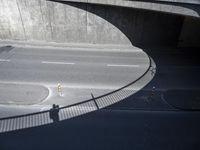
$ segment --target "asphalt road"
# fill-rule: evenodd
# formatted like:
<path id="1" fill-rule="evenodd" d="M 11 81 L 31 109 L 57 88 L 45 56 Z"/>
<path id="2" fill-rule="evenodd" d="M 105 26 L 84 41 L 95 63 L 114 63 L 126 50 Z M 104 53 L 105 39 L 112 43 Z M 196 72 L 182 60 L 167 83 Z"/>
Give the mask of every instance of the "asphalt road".
<path id="1" fill-rule="evenodd" d="M 13 115 L 27 113 L 49 109 L 54 103 L 63 106 L 74 104 L 86 100 L 91 99 L 91 92 L 96 97 L 118 89 L 126 85 L 139 78 L 149 67 L 149 58 L 143 51 L 137 48 L 120 50 L 108 49 L 94 50 L 90 48 L 81 49 L 67 48 L 69 49 L 43 48 L 24 48 L 17 47 L 8 50 L 6 49 L 1 49 L 0 54 L 0 89 L 2 89 L 0 93 L 1 113 L 0 117 L 11 116 Z"/>
<path id="2" fill-rule="evenodd" d="M 78 149 L 87 149 L 108 150 L 113 149 L 120 150 L 124 149 L 129 150 L 137 149 L 146 150 L 175 150 L 179 149 L 184 150 L 200 150 L 200 114 L 199 110 L 193 111 L 178 108 L 173 105 L 170 105 L 166 99 L 162 97 L 166 91 L 175 90 L 183 90 L 184 95 L 188 93 L 187 89 L 199 91 L 200 83 L 199 77 L 200 75 L 200 67 L 199 55 L 190 49 L 189 48 L 184 51 L 182 49 L 162 48 L 150 48 L 145 50 L 153 59 L 157 66 L 157 70 L 156 75 L 151 82 L 136 94 L 133 95 L 121 102 L 101 110 L 57 123 L 39 127 L 6 133 L 0 135 L 0 149 L 15 149 L 24 150 L 28 149 L 32 150 L 37 149 Z M 151 93 L 152 87 L 155 87 L 155 92 L 151 99 L 146 99 Z M 186 101 L 176 93 L 175 98 L 178 101 Z M 191 97 L 186 100 L 191 103 Z M 196 93 L 197 98 L 200 92 Z M 194 106 L 198 106 L 196 102 Z"/>

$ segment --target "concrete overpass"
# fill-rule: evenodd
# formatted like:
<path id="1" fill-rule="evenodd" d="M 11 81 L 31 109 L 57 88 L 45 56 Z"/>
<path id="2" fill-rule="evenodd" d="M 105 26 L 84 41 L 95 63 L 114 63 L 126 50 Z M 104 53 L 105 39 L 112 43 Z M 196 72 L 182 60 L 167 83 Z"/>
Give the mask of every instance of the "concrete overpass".
<path id="1" fill-rule="evenodd" d="M 154 46 L 159 46 L 163 45 L 172 46 L 181 46 L 198 47 L 199 45 L 200 32 L 199 9 L 200 8 L 199 1 L 173 1 L 169 0 L 155 1 L 144 1 L 100 0 L 67 0 L 57 1 L 35 0 L 30 2 L 25 0 L 10 1 L 2 0 L 0 7 L 0 40 L 4 43 L 6 41 L 23 42 L 31 44 L 36 43 L 37 46 L 40 43 L 48 45 L 52 43 L 73 44 L 85 44 L 114 45 L 132 45 L 140 47 L 149 45 Z"/>
<path id="2" fill-rule="evenodd" d="M 190 0 L 192 1 L 184 0 L 108 0 L 110 1 L 104 0 L 100 0 L 102 1 L 96 0 L 62 0 L 60 1 L 76 2 L 81 3 L 100 4 L 107 5 L 118 6 L 134 8 L 139 9 L 143 9 L 157 11 L 169 13 L 178 14 L 196 17 L 199 17 L 200 11 L 200 1 L 198 0 Z"/>

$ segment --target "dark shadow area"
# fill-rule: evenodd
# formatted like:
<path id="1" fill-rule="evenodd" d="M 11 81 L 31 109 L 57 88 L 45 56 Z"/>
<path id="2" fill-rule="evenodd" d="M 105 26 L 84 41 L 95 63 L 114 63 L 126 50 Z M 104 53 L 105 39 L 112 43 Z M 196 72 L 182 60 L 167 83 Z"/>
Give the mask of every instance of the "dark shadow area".
<path id="1" fill-rule="evenodd" d="M 200 20 L 199 18 L 191 17 L 187 17 L 183 15 L 178 15 L 156 11 L 146 10 L 141 9 L 129 8 L 117 6 L 101 5 L 84 3 L 68 2 L 50 0 L 52 1 L 64 4 L 73 6 L 94 14 L 104 19 L 113 25 L 126 35 L 133 45 L 141 48 L 148 47 L 175 47 L 181 43 L 180 46 L 186 46 L 193 47 L 191 46 L 200 47 L 197 37 L 200 37 L 200 31 L 198 27 Z M 200 12 L 200 6 L 198 5 L 187 4 L 177 3 L 173 3 L 174 6 L 181 6 L 190 9 L 192 9 L 197 12 Z M 171 5 L 171 3 L 159 2 L 162 4 Z M 186 25 L 185 22 L 185 18 L 191 18 L 186 20 Z M 194 29 L 189 29 L 190 26 Z"/>
<path id="2" fill-rule="evenodd" d="M 50 117 L 53 121 L 55 123 L 59 122 L 59 106 L 54 104 L 53 105 L 49 112 L 50 116 Z"/>
<path id="3" fill-rule="evenodd" d="M 174 107 L 179 108 L 177 109 L 188 110 L 200 110 L 200 90 L 194 89 L 195 90 L 191 89 L 187 90 L 188 89 L 176 89 L 174 90 L 169 90 L 164 93 L 164 95 L 163 95 L 165 100 Z"/>
<path id="4" fill-rule="evenodd" d="M 58 1 L 50 0 L 52 1 L 68 5 L 79 8 L 94 14 L 102 18 L 110 23 L 120 30 L 121 32 L 125 34 L 128 39 L 130 40 L 133 45 L 142 48 L 145 46 L 147 47 L 158 46 L 156 47 L 163 46 L 176 46 L 178 42 L 180 33 L 181 31 L 184 18 L 183 16 L 174 15 L 152 11 L 137 9 L 128 8 L 112 6 L 100 5 L 82 3 L 78 3 Z"/>
<path id="5" fill-rule="evenodd" d="M 37 127 L 8 133 L 0 134 L 0 150 L 9 150 L 13 149 L 18 150 L 41 150 L 45 149 L 52 150 L 59 149 L 81 150 L 79 149 L 96 150 L 109 150 L 113 149 L 118 150 L 133 150 L 137 149 L 144 150 L 174 150 L 178 149 L 185 150 L 198 150 L 200 147 L 200 127 L 199 112 L 177 112 L 173 111 L 169 112 L 161 111 L 137 111 L 104 109 L 96 112 L 81 116 L 68 120 L 45 126 Z"/>
<path id="6" fill-rule="evenodd" d="M 198 53 L 199 49 L 193 48 L 176 48 L 177 44 L 179 43 L 179 39 L 185 17 L 183 16 L 169 14 L 151 11 L 126 8 L 109 6 L 80 3 L 63 2 L 57 1 L 57 2 L 73 6 L 87 11 L 101 17 L 111 23 L 126 35 L 132 43 L 133 45 L 141 48 L 154 60 L 157 67 L 157 71 L 156 75 L 152 81 L 143 89 L 139 92 L 130 97 L 126 100 L 110 107 L 121 107 L 121 109 L 124 104 L 126 109 L 147 109 L 174 109 L 174 107 L 167 103 L 163 98 L 163 92 L 167 90 L 180 89 L 196 89 L 200 87 L 200 82 L 199 78 L 200 74 Z M 155 94 L 152 94 L 152 88 L 155 87 Z M 138 104 L 136 100 L 136 99 L 138 99 Z M 131 106 L 130 103 L 134 103 Z M 197 36 L 199 33 L 197 31 Z"/>
<path id="7" fill-rule="evenodd" d="M 112 109 L 128 109 L 164 110 L 196 110 L 196 111 L 200 110 L 200 100 L 198 99 L 199 95 L 197 91 L 199 91 L 200 83 L 199 76 L 200 78 L 200 61 L 198 53 L 199 49 L 186 48 L 166 48 L 163 50 L 165 48 L 149 48 L 145 50 L 153 57 L 156 64 L 156 74 L 152 81 L 139 92 L 131 96 L 125 100 L 118 103 L 109 107 Z M 173 95 L 173 97 L 163 96 L 169 91 L 175 91 L 173 90 L 180 92 Z M 188 53 L 189 50 L 192 53 Z M 181 97 L 180 93 L 183 93 Z"/>

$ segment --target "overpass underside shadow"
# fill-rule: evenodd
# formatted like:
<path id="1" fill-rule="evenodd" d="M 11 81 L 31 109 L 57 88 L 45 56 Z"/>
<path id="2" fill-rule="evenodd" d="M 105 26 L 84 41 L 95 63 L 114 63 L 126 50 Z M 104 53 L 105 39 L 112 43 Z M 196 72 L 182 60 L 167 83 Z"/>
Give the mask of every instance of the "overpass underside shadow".
<path id="1" fill-rule="evenodd" d="M 156 47 L 178 47 L 176 46 L 185 47 L 200 47 L 198 40 L 200 36 L 200 29 L 198 28 L 200 23 L 200 19 L 198 18 L 180 15 L 148 10 L 129 8 L 117 6 L 100 5 L 94 4 L 83 3 L 69 2 L 57 1 L 51 0 L 51 1 L 72 6 L 86 11 L 86 12 L 91 13 L 105 20 L 114 26 L 124 34 L 130 41 L 133 45 L 141 48 Z M 179 4 L 174 4 L 177 5 Z"/>
<path id="2" fill-rule="evenodd" d="M 72 6 L 77 8 L 82 9 L 89 13 L 91 13 L 105 20 L 114 26 L 122 32 L 130 41 L 133 45 L 141 48 L 145 47 L 154 46 L 168 46 L 168 47 L 177 45 L 184 20 L 184 17 L 176 15 L 163 13 L 154 11 L 143 10 L 139 9 L 128 8 L 115 6 L 100 5 L 92 4 L 79 3 L 56 1 L 55 2 L 64 4 Z"/>
<path id="3" fill-rule="evenodd" d="M 200 74 L 200 70 L 199 65 L 200 65 L 199 54 L 199 48 L 162 48 L 164 47 L 158 48 L 146 48 L 146 50 L 153 57 L 156 64 L 156 74 L 149 84 L 135 94 L 134 94 L 123 101 L 108 107 L 108 109 L 133 110 L 155 110 L 178 111 L 184 111 L 188 112 L 191 111 L 198 112 L 200 109 L 199 101 L 200 93 L 200 82 L 199 78 Z M 189 50 L 192 53 L 188 53 Z"/>
<path id="4" fill-rule="evenodd" d="M 191 105 L 185 106 L 188 101 L 188 99 L 180 105 L 179 101 L 174 103 L 166 97 L 168 91 L 178 90 L 183 91 L 184 88 L 189 94 L 191 89 L 198 90 L 199 82 L 198 76 L 195 72 L 199 72 L 198 68 L 194 69 L 190 67 L 198 66 L 199 60 L 197 59 L 199 47 L 200 30 L 199 26 L 200 22 L 199 18 L 178 15 L 146 10 L 142 10 L 129 8 L 83 3 L 64 2 L 56 1 L 56 2 L 72 6 L 86 11 L 102 18 L 110 23 L 122 32 L 129 39 L 133 46 L 141 47 L 155 62 L 157 67 L 157 73 L 153 81 L 140 92 L 128 98 L 133 100 L 138 98 L 138 103 L 134 101 L 127 101 L 127 105 L 124 101 L 109 108 L 120 108 L 124 104 L 126 109 L 128 109 L 130 105 L 128 107 L 129 102 L 133 102 L 132 106 L 136 109 L 146 108 L 153 109 L 151 108 L 172 109 L 197 110 L 200 108 L 198 104 L 192 100 Z M 178 68 L 173 73 L 165 70 L 172 68 Z M 185 7 L 196 9 L 196 7 L 190 7 L 184 4 Z M 162 76 L 168 76 L 164 82 Z M 181 67 L 180 64 L 186 65 L 186 67 Z M 173 59 L 174 64 L 170 63 Z M 178 94 L 176 99 L 180 98 Z M 195 11 L 200 12 L 197 8 Z M 178 77 L 182 75 L 182 79 Z M 179 6 L 179 3 L 174 5 Z M 196 92 L 196 97 L 199 97 Z M 180 84 L 186 82 L 185 84 Z M 144 105 L 147 104 L 147 107 Z"/>
<path id="5" fill-rule="evenodd" d="M 118 102 L 125 99 L 135 93 L 149 83 L 149 82 L 154 76 L 156 71 L 156 67 L 155 64 L 151 58 L 149 58 L 150 60 L 148 69 L 138 78 L 129 84 L 121 88 L 106 94 L 96 97 L 95 98 L 92 94 L 92 99 L 91 99 L 70 105 L 65 106 L 60 108 L 58 106 L 54 105 L 53 104 L 54 107 L 50 110 L 35 113 L 9 117 L 3 118 L 0 119 L 0 133 L 4 132 L 8 132 L 18 130 L 35 127 L 54 123 L 58 123 L 58 122 L 73 118 L 81 115 L 101 109 Z"/>

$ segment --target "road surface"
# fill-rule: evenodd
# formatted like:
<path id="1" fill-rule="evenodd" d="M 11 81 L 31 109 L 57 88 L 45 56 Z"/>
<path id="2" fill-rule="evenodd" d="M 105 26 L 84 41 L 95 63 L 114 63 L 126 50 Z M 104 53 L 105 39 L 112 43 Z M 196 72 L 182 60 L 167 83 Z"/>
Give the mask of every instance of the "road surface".
<path id="1" fill-rule="evenodd" d="M 149 57 L 140 49 L 136 48 L 119 50 L 119 49 L 96 49 L 87 48 L 83 49 L 77 48 L 45 48 L 17 47 L 13 48 L 5 47 L 0 49 L 0 95 L 1 117 L 9 116 L 45 110 L 50 108 L 53 104 L 57 104 L 61 106 L 65 106 L 78 103 L 92 98 L 91 93 L 96 97 L 103 95 L 120 88 L 132 82 L 137 79 L 145 73 L 149 67 Z"/>

